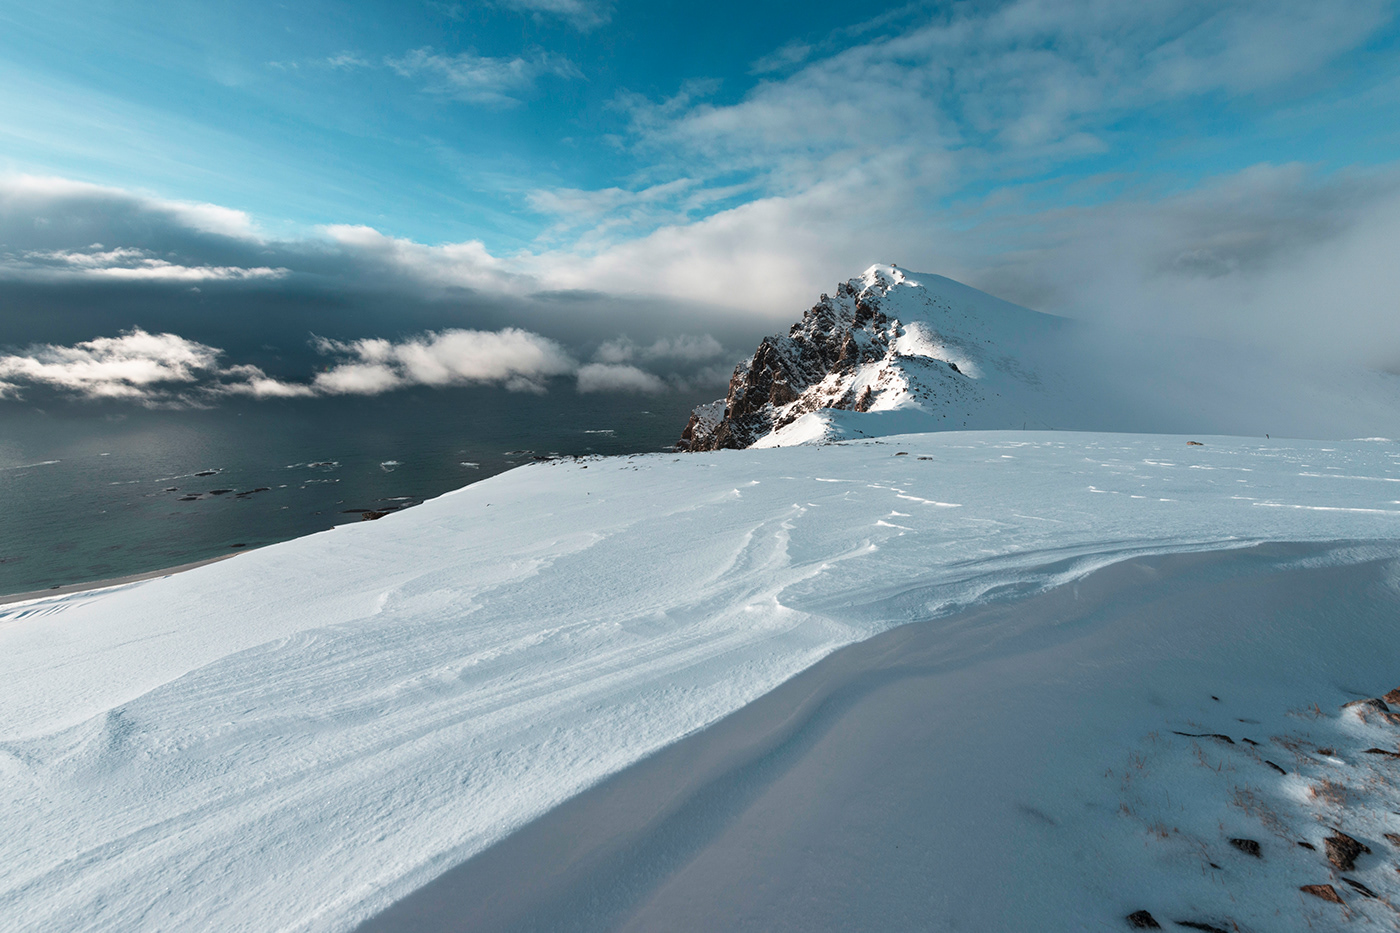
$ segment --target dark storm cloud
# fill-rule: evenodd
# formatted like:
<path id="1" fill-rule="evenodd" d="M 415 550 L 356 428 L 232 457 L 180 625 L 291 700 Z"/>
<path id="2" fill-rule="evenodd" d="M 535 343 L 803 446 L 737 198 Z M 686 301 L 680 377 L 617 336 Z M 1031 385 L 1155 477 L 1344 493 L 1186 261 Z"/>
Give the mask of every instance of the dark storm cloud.
<path id="1" fill-rule="evenodd" d="M 330 227 L 320 236 L 291 240 L 267 237 L 242 213 L 204 204 L 174 202 L 64 180 L 22 178 L 0 181 L 0 291 L 6 308 L 0 335 L 0 394 L 21 398 L 27 387 L 45 387 L 80 397 L 127 399 L 149 404 L 207 404 L 229 395 L 269 398 L 301 395 L 372 394 L 418 385 L 496 384 L 515 390 L 544 391 L 555 378 L 568 377 L 579 391 L 661 391 L 705 382 L 724 383 L 710 370 L 721 345 L 711 334 L 689 335 L 673 328 L 689 316 L 682 305 L 614 298 L 595 291 L 535 293 L 538 285 L 530 276 L 508 270 L 478 243 L 427 246 L 382 235 L 366 227 Z M 634 362 L 585 361 L 604 344 L 645 348 Z M 743 331 L 740 344 L 756 336 Z"/>

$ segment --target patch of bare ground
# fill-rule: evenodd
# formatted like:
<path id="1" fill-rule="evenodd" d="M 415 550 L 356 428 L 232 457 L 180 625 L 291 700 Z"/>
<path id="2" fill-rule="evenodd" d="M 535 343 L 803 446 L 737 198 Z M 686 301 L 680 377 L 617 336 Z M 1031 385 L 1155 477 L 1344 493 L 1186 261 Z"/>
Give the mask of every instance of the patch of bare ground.
<path id="1" fill-rule="evenodd" d="M 1148 906 L 1126 917 L 1131 928 L 1160 928 L 1155 916 L 1172 918 L 1166 925 L 1202 930 L 1400 930 L 1400 766 L 1400 713 L 1400 687 L 1380 696 L 1351 701 L 1329 714 L 1317 702 L 1279 712 L 1273 720 L 1293 720 L 1280 734 L 1232 737 L 1217 728 L 1233 722 L 1260 723 L 1242 717 L 1217 723 L 1182 720 L 1179 728 L 1150 733 L 1113 773 L 1121 799 L 1118 817 L 1140 823 L 1144 857 L 1161 870 L 1183 871 L 1209 883 L 1180 884 L 1191 896 Z"/>

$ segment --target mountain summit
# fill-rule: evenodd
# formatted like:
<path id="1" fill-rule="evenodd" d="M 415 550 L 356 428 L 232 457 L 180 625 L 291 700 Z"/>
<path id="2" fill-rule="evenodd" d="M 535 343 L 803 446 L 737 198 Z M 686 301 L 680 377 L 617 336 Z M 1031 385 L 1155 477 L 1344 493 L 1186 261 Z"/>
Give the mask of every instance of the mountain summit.
<path id="1" fill-rule="evenodd" d="M 753 356 L 736 367 L 725 399 L 695 408 L 676 448 L 695 451 L 767 447 L 944 430 L 1034 429 L 1341 438 L 1400 434 L 1400 378 L 1314 358 L 1285 359 L 1254 348 L 1170 333 L 1167 320 L 1151 331 L 1059 317 L 1026 309 L 939 275 L 915 273 L 882 263 L 839 285 L 834 295 L 823 295 L 786 334 L 763 338 Z"/>
<path id="2" fill-rule="evenodd" d="M 775 446 L 846 436 L 970 428 L 1046 427 L 1046 403 L 1056 392 L 1054 376 L 1026 368 L 1026 349 L 1057 337 L 1069 321 L 1019 307 L 940 276 L 906 272 L 893 265 L 875 265 L 821 298 L 786 335 L 765 337 L 752 357 L 737 366 L 726 399 L 696 408 L 678 446 L 695 450 Z M 843 412 L 876 414 L 878 418 L 842 419 Z"/>

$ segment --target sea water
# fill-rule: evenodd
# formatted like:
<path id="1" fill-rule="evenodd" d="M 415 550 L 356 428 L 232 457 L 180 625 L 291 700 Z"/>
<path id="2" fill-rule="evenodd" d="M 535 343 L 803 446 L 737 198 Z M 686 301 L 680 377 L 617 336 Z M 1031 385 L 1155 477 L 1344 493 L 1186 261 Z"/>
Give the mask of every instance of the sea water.
<path id="1" fill-rule="evenodd" d="M 668 449 L 680 435 L 691 407 L 714 396 L 716 390 L 648 396 L 604 394 L 583 396 L 565 389 L 538 396 L 493 388 L 417 389 L 371 398 L 331 398 L 229 402 L 210 409 L 149 410 L 127 404 L 0 401 L 0 595 L 153 571 L 285 540 L 405 507 L 544 456 L 634 453 Z"/>

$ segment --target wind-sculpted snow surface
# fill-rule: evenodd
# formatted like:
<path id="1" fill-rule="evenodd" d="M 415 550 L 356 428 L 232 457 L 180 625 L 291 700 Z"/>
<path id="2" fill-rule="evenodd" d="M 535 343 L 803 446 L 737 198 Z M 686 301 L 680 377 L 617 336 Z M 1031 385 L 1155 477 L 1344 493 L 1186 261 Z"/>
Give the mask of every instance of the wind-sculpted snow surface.
<path id="1" fill-rule="evenodd" d="M 606 776 L 738 709 L 845 644 L 986 599 L 1051 587 L 1131 555 L 1236 547 L 1255 542 L 1400 539 L 1400 446 L 1383 440 L 1325 443 L 1165 437 L 1000 432 L 931 434 L 817 447 L 551 462 L 514 470 L 395 515 L 274 546 L 159 581 L 0 607 L 0 916 L 16 930 L 345 930 Z"/>

